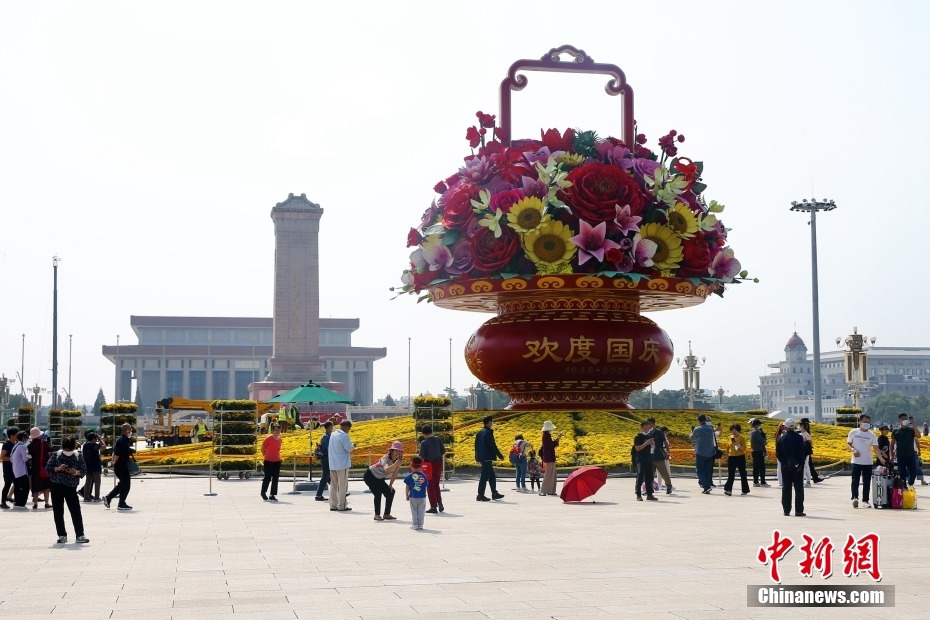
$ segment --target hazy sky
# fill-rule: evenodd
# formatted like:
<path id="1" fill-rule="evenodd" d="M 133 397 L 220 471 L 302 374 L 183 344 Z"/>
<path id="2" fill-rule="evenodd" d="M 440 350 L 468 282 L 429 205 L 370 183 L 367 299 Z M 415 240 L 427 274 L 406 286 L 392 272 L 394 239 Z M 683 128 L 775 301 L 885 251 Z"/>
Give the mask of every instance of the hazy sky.
<path id="1" fill-rule="evenodd" d="M 930 58 L 930 2 L 581 2 L 532 3 L 90 2 L 0 3 L 0 268 L 4 277 L 0 317 L 0 372 L 12 378 L 19 370 L 25 332 L 25 384 L 51 388 L 52 255 L 63 258 L 59 270 L 59 386 L 68 386 L 68 334 L 73 334 L 72 391 L 76 403 L 92 403 L 99 387 L 113 400 L 113 366 L 101 356 L 102 344 L 134 343 L 129 315 L 272 316 L 274 238 L 270 209 L 293 191 L 323 206 L 321 242 L 321 316 L 361 318 L 354 345 L 387 347 L 388 357 L 375 365 L 375 396 L 407 394 L 408 337 L 412 338 L 413 393 L 441 391 L 449 382 L 449 337 L 453 341 L 452 382 L 459 391 L 474 383 L 461 354 L 468 335 L 490 316 L 445 310 L 391 293 L 408 261 L 406 233 L 433 199 L 432 185 L 454 172 L 469 151 L 464 136 L 478 110 L 497 114 L 499 84 L 513 60 L 538 57 L 564 43 L 583 49 L 598 62 L 620 65 L 635 92 L 636 118 L 652 144 L 672 127 L 687 137 L 679 154 L 705 162 L 706 197 L 728 205 L 723 217 L 739 260 L 762 283 L 738 285 L 698 307 L 652 314 L 684 356 L 690 339 L 696 355 L 707 358 L 702 386 L 751 394 L 795 328 L 811 347 L 810 231 L 805 215 L 788 211 L 792 199 L 835 198 L 839 208 L 818 218 L 822 349 L 855 326 L 885 346 L 928 346 L 925 228 L 930 224 L 926 195 Z M 533 73 L 526 90 L 514 94 L 514 137 L 536 137 L 540 128 L 573 126 L 619 136 L 619 100 L 603 94 L 605 80 Z M 681 388 L 681 374 L 674 365 L 655 388 Z"/>

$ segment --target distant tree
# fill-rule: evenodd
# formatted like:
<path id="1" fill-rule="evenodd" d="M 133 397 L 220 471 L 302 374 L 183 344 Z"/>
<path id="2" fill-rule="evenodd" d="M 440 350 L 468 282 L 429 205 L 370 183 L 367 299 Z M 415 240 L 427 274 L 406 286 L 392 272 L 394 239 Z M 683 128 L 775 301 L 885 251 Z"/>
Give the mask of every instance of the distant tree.
<path id="1" fill-rule="evenodd" d="M 864 403 L 864 412 L 870 415 L 874 423 L 883 422 L 896 421 L 899 413 L 912 413 L 913 405 L 912 400 L 903 394 L 896 392 L 881 395 Z"/>
<path id="2" fill-rule="evenodd" d="M 395 400 L 393 398 L 389 393 L 384 399 L 383 402 L 384 406 L 392 407 L 396 406 Z"/>
<path id="3" fill-rule="evenodd" d="M 87 407 L 86 405 L 82 405 L 81 410 L 82 414 L 86 416 L 88 412 Z"/>
<path id="4" fill-rule="evenodd" d="M 135 397 L 134 401 L 138 408 L 140 414 L 145 411 L 145 409 L 142 398 L 141 390 L 138 384 L 137 384 Z"/>
<path id="5" fill-rule="evenodd" d="M 92 409 L 93 413 L 100 416 L 100 407 L 105 404 L 107 404 L 102 388 L 100 388 Z"/>
<path id="6" fill-rule="evenodd" d="M 638 409 L 684 409 L 688 408 L 688 398 L 684 390 L 670 390 L 666 389 L 653 393 L 651 400 L 652 404 L 650 408 L 650 394 L 649 390 L 642 390 L 632 393 L 629 400 L 630 405 Z M 701 403 L 700 399 L 696 397 L 695 402 L 696 407 Z"/>
<path id="7" fill-rule="evenodd" d="M 25 405 L 29 404 L 28 398 L 20 394 L 16 395 L 10 395 L 8 405 L 6 405 L 10 408 L 18 408 Z"/>

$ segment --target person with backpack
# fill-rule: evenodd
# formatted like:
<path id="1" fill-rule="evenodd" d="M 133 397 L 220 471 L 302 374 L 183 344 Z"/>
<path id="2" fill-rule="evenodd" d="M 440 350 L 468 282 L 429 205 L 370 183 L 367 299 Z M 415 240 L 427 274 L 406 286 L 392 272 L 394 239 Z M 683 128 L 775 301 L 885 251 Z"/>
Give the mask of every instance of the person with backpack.
<path id="1" fill-rule="evenodd" d="M 539 495 L 543 496 L 556 494 L 557 479 L 556 464 L 556 452 L 562 433 L 560 433 L 553 439 L 551 433 L 557 429 L 551 420 L 546 420 L 543 425 L 542 430 L 541 448 L 539 454 L 543 464 L 544 475 L 541 486 Z"/>
<path id="2" fill-rule="evenodd" d="M 61 449 L 52 454 L 44 468 L 49 475 L 54 520 L 58 536 L 58 544 L 67 544 L 67 531 L 64 520 L 64 504 L 68 506 L 76 536 L 75 543 L 89 543 L 85 534 L 79 499 L 76 491 L 79 479 L 86 474 L 86 467 L 81 452 L 76 450 L 76 442 L 74 437 L 68 436 L 63 439 Z M 41 463 L 36 465 L 41 468 Z"/>
<path id="3" fill-rule="evenodd" d="M 424 438 L 419 447 L 419 455 L 424 462 L 429 463 L 430 473 L 427 488 L 428 500 L 430 507 L 426 512 L 433 514 L 444 511 L 441 495 L 440 480 L 443 474 L 444 464 L 444 457 L 446 449 L 441 439 L 433 433 L 433 425 L 425 425 L 422 430 Z"/>
<path id="4" fill-rule="evenodd" d="M 83 497 L 85 502 L 101 501 L 100 493 L 102 469 L 101 450 L 106 447 L 101 438 L 95 432 L 91 431 L 87 435 L 86 440 L 81 449 L 82 455 L 86 469 L 86 473 L 85 484 L 83 488 Z"/>
<path id="5" fill-rule="evenodd" d="M 516 490 L 519 492 L 526 492 L 526 478 L 527 468 L 526 447 L 528 442 L 525 441 L 522 434 L 517 434 L 510 450 L 509 457 L 510 462 L 515 468 L 515 474 Z"/>
<path id="6" fill-rule="evenodd" d="M 29 480 L 28 469 L 30 457 L 26 443 L 29 434 L 24 430 L 20 430 L 16 436 L 16 442 L 11 451 L 11 458 L 14 477 L 14 509 L 25 509 L 29 493 Z"/>

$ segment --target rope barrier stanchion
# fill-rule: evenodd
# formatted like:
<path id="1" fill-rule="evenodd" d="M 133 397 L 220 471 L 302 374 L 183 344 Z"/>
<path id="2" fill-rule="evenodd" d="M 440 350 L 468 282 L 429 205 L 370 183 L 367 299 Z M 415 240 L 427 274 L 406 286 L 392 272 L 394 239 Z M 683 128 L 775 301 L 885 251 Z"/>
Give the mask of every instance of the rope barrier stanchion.
<path id="1" fill-rule="evenodd" d="M 208 488 L 208 492 L 203 495 L 205 496 L 217 496 L 218 494 L 212 491 L 213 467 L 213 455 L 211 450 L 209 462 Z"/>
<path id="2" fill-rule="evenodd" d="M 302 493 L 296 490 L 296 464 L 297 456 L 295 452 L 292 461 L 293 465 L 292 466 L 292 490 L 286 494 L 291 495 L 297 495 Z"/>

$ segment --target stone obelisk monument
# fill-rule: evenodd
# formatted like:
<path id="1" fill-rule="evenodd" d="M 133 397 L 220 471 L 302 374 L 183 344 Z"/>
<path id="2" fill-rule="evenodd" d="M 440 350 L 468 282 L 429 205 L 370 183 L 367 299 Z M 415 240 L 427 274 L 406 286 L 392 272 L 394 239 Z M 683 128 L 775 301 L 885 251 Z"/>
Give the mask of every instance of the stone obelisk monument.
<path id="1" fill-rule="evenodd" d="M 319 224 L 324 209 L 308 200 L 305 194 L 298 196 L 289 193 L 287 200 L 276 204 L 271 211 L 275 235 L 275 265 L 273 327 L 273 351 L 269 363 L 269 373 L 265 380 L 250 385 L 250 398 L 264 400 L 308 381 L 325 382 L 326 377 L 319 351 Z"/>

